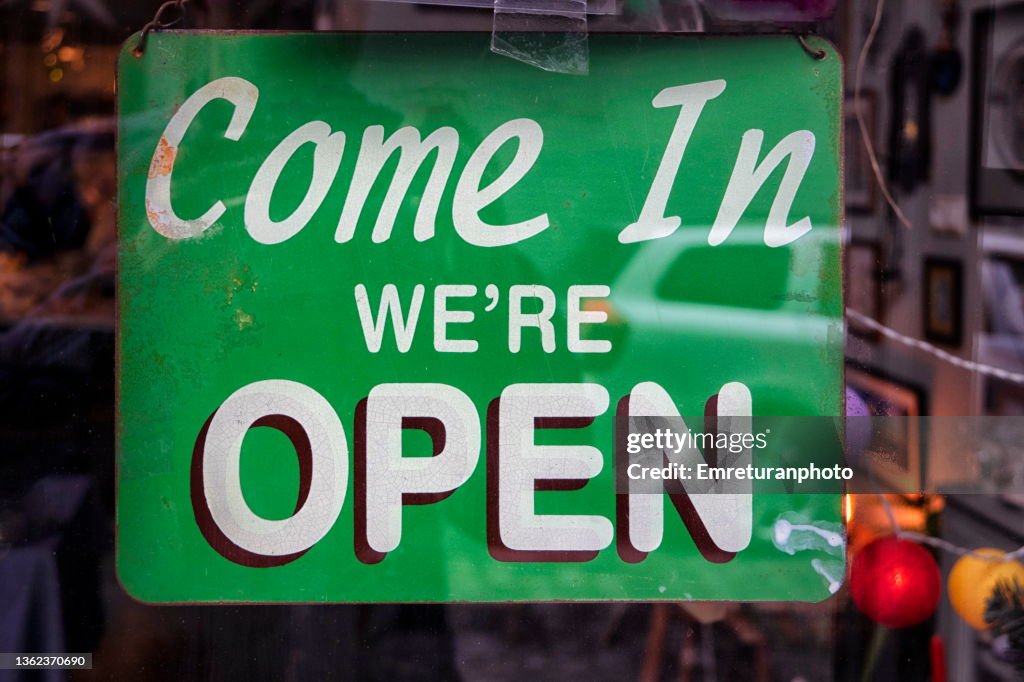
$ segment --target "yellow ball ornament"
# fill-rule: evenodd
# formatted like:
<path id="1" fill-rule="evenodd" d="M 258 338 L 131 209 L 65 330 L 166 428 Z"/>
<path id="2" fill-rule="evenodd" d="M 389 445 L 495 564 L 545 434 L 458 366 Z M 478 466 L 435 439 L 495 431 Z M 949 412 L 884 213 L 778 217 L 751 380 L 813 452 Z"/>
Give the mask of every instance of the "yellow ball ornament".
<path id="1" fill-rule="evenodd" d="M 998 583 L 1016 580 L 1024 585 L 1024 566 L 1018 561 L 991 561 L 972 555 L 965 555 L 954 564 L 948 579 L 948 597 L 955 611 L 972 627 L 978 630 L 984 630 L 988 628 L 984 615 L 987 600 L 992 596 Z M 1006 552 L 992 548 L 976 550 L 978 554 L 995 557 L 1004 556 Z"/>

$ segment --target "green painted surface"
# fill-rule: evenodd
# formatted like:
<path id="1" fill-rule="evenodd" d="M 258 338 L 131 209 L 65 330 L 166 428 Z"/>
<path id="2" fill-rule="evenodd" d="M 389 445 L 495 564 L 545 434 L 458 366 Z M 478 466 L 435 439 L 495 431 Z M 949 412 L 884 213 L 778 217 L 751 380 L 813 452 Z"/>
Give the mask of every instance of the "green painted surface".
<path id="1" fill-rule="evenodd" d="M 193 34 L 153 33 L 141 60 L 125 49 L 118 66 L 121 259 L 118 460 L 118 574 L 130 594 L 147 601 L 444 601 L 709 599 L 818 601 L 830 595 L 814 558 L 842 577 L 844 558 L 818 549 L 786 554 L 772 543 L 773 524 L 786 513 L 830 529 L 841 523 L 838 495 L 755 495 L 751 545 L 724 565 L 706 561 L 667 502 L 664 543 L 642 563 L 625 563 L 613 544 L 588 563 L 506 563 L 491 558 L 486 541 L 484 455 L 471 478 L 442 503 L 404 507 L 401 545 L 378 564 L 361 564 L 353 550 L 352 471 L 342 511 L 331 531 L 303 556 L 281 567 L 251 568 L 233 563 L 213 550 L 196 525 L 189 488 L 192 451 L 205 420 L 238 388 L 263 379 L 289 379 L 315 389 L 336 409 L 352 449 L 354 407 L 378 383 L 440 381 L 469 395 L 483 425 L 488 405 L 507 385 L 522 382 L 594 382 L 608 390 L 612 406 L 587 429 L 543 433 L 543 442 L 590 443 L 604 452 L 605 469 L 582 490 L 537 492 L 539 513 L 615 515 L 612 451 L 615 403 L 641 381 L 656 381 L 674 398 L 682 414 L 701 414 L 705 401 L 730 380 L 750 386 L 754 414 L 839 415 L 842 409 L 842 291 L 839 247 L 841 63 L 833 50 L 816 62 L 790 37 L 724 38 L 590 36 L 590 76 L 554 75 L 490 53 L 487 35 Z M 370 193 L 352 241 L 333 240 L 365 128 L 415 126 L 423 134 L 451 125 L 459 134 L 459 150 L 438 211 L 434 239 L 416 242 L 411 229 L 431 163 L 415 176 L 387 243 L 369 238 L 397 158 L 393 156 Z M 283 244 L 260 244 L 247 233 L 242 213 L 251 180 L 267 155 L 289 132 L 315 119 L 348 136 L 337 176 L 308 226 Z M 547 212 L 551 227 L 517 244 L 490 249 L 468 244 L 455 233 L 451 218 L 454 186 L 471 153 L 492 130 L 514 118 L 531 118 L 543 128 L 543 151 L 523 179 L 479 215 L 491 223 L 513 223 Z M 763 154 L 796 129 L 812 131 L 817 147 L 789 214 L 789 223 L 808 215 L 812 232 L 782 249 L 765 247 L 761 234 L 786 164 L 773 173 L 725 244 L 711 248 L 707 242 L 746 130 L 764 130 Z M 163 131 L 180 104 L 206 83 L 225 76 L 244 78 L 260 90 L 254 114 L 237 142 L 223 137 L 233 108 L 223 99 L 206 105 L 188 130 L 175 159 L 171 198 L 178 215 L 195 219 L 220 199 L 227 212 L 199 238 L 171 240 L 154 231 L 145 208 L 146 176 Z M 677 233 L 664 239 L 621 245 L 618 233 L 638 218 L 680 108 L 652 108 L 652 98 L 667 87 L 724 78 L 728 88 L 704 107 L 669 197 L 667 214 L 683 218 Z M 254 512 L 269 519 L 287 518 L 295 505 L 299 469 L 289 440 L 270 428 L 255 428 L 245 439 L 241 463 L 243 495 Z M 383 283 L 396 283 L 405 303 L 416 284 L 427 286 L 420 325 L 408 353 L 398 353 L 390 330 L 379 353 L 367 352 L 352 292 L 365 283 L 375 309 Z M 548 285 L 556 294 L 556 351 L 543 353 L 536 328 L 524 330 L 521 352 L 508 351 L 508 287 L 523 283 Z M 609 323 L 586 327 L 587 336 L 611 340 L 611 353 L 573 354 L 566 349 L 566 290 L 577 283 L 611 286 Z M 451 304 L 477 313 L 473 324 L 452 326 L 452 336 L 480 342 L 476 353 L 438 353 L 432 345 L 432 291 L 437 284 L 476 284 L 481 294 Z M 282 219 L 298 206 L 310 184 L 312 145 L 304 145 L 286 165 L 271 199 L 271 218 Z M 484 177 L 492 180 L 511 161 L 516 145 L 501 148 Z M 431 447 L 425 435 L 408 433 L 409 454 Z M 502 292 L 496 310 L 486 312 L 488 283 Z"/>

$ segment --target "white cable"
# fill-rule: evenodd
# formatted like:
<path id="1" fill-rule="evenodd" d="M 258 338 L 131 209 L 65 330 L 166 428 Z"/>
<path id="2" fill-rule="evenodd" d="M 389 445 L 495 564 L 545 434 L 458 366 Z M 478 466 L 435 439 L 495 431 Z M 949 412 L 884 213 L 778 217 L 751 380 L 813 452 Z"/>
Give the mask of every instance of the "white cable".
<path id="1" fill-rule="evenodd" d="M 884 13 L 885 0 L 878 0 L 873 22 L 859 55 L 857 63 L 854 94 L 855 106 L 855 115 L 868 156 L 873 173 L 885 199 L 894 212 L 898 220 L 908 229 L 913 229 L 913 226 L 893 197 L 884 179 L 870 135 L 863 117 L 862 104 L 862 96 L 863 74 L 867 56 L 874 41 Z"/>
<path id="2" fill-rule="evenodd" d="M 1010 371 L 980 362 L 966 360 L 921 340 L 900 333 L 853 309 L 846 308 L 846 316 L 857 323 L 877 332 L 890 339 L 906 346 L 911 347 L 932 355 L 954 366 L 976 373 L 992 376 L 1008 382 L 1024 385 L 1024 374 Z"/>

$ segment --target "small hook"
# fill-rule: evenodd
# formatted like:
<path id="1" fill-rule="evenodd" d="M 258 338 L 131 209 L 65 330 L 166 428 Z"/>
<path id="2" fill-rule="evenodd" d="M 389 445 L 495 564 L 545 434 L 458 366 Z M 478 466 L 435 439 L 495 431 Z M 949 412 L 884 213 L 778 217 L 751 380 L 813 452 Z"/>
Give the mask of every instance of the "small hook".
<path id="1" fill-rule="evenodd" d="M 827 52 L 823 49 L 816 49 L 810 46 L 807 41 L 807 36 L 810 34 L 800 33 L 795 35 L 803 50 L 813 58 L 818 61 L 825 59 Z"/>
<path id="2" fill-rule="evenodd" d="M 132 54 L 137 58 L 141 57 L 144 53 L 146 40 L 150 32 L 154 30 L 158 30 L 171 27 L 179 22 L 184 18 L 186 10 L 185 5 L 189 0 L 166 0 L 157 10 L 153 19 L 142 28 L 140 37 L 138 43 L 132 50 Z M 163 15 L 171 9 L 178 9 L 178 16 L 169 21 L 164 20 Z"/>

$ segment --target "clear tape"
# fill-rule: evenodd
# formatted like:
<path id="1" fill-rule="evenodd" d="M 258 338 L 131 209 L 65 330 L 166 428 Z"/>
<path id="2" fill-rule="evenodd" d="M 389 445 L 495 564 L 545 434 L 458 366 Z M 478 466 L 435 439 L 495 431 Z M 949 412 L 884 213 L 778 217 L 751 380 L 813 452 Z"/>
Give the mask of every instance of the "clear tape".
<path id="1" fill-rule="evenodd" d="M 381 2 L 395 2 L 409 4 L 469 8 L 494 8 L 494 0 L 377 0 Z M 618 9 L 615 0 L 590 0 L 586 3 L 585 12 L 591 15 L 611 15 L 618 14 Z M 547 0 L 523 0 L 520 4 L 526 9 L 540 13 L 544 11 L 553 4 Z"/>
<path id="2" fill-rule="evenodd" d="M 579 75 L 586 75 L 589 70 L 589 50 L 587 17 L 588 9 L 588 0 L 495 0 L 491 51 L 509 57 L 549 72 Z"/>

